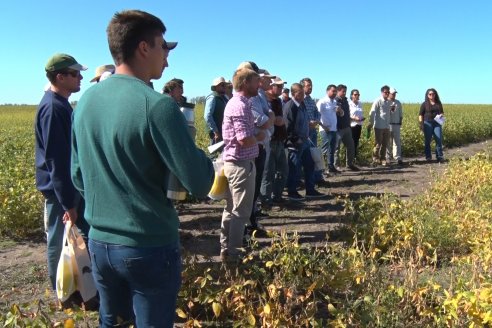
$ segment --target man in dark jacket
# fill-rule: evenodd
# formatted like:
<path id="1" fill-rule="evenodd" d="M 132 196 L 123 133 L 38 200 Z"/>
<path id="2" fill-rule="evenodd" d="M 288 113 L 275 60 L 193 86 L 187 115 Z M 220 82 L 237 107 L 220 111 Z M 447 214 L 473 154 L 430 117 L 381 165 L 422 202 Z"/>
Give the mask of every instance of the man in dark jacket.
<path id="1" fill-rule="evenodd" d="M 70 170 L 72 114 L 73 110 L 68 100 L 71 94 L 80 91 L 80 85 L 82 78 L 80 71 L 88 69 L 78 63 L 72 56 L 65 54 L 55 54 L 48 62 L 45 68 L 46 74 L 51 86 L 45 93 L 38 107 L 35 120 L 35 146 L 36 186 L 45 198 L 44 224 L 47 235 L 47 248 L 48 274 L 54 291 L 56 287 L 56 277 L 57 267 L 63 245 L 64 225 L 67 221 L 77 225 L 83 235 L 87 236 L 89 227 L 83 216 L 84 207 L 83 200 L 71 181 Z"/>
<path id="2" fill-rule="evenodd" d="M 337 149 L 335 153 L 335 163 L 339 165 L 339 152 L 340 142 L 343 142 L 346 148 L 346 164 L 347 168 L 353 171 L 359 171 L 359 168 L 354 165 L 355 149 L 350 125 L 351 121 L 350 109 L 346 95 L 347 88 L 344 84 L 337 85 L 337 95 L 336 97 L 337 105 L 340 106 L 343 111 L 343 115 L 339 116 L 337 114 L 337 132 L 338 134 Z"/>
<path id="3" fill-rule="evenodd" d="M 314 177 L 314 162 L 311 156 L 309 138 L 309 121 L 304 103 L 304 93 L 303 86 L 298 83 L 293 83 L 291 89 L 292 99 L 287 102 L 283 107 L 284 116 L 286 120 L 287 132 L 287 138 L 286 145 L 288 149 L 288 161 L 289 171 L 287 181 L 288 199 L 298 201 L 305 199 L 297 191 L 298 184 L 301 168 L 303 168 L 305 177 L 306 197 L 310 198 L 323 197 L 324 195 L 315 190 Z"/>

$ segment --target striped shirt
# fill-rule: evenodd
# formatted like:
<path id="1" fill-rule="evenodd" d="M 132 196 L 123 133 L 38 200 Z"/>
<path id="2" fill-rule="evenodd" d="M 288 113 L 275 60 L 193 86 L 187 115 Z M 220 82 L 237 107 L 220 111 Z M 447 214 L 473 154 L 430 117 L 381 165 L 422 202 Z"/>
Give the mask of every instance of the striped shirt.
<path id="1" fill-rule="evenodd" d="M 242 95 L 235 93 L 233 97 L 228 102 L 224 111 L 224 117 L 222 127 L 222 135 L 224 143 L 223 160 L 226 161 L 233 161 L 250 160 L 256 158 L 258 155 L 258 144 L 248 147 L 244 147 L 240 145 L 238 141 L 254 135 L 254 119 L 250 105 L 247 98 Z"/>
<path id="2" fill-rule="evenodd" d="M 304 99 L 304 104 L 306 108 L 307 112 L 307 116 L 309 121 L 315 121 L 319 122 L 320 120 L 320 114 L 317 107 L 315 102 L 311 97 L 310 95 L 306 95 Z"/>

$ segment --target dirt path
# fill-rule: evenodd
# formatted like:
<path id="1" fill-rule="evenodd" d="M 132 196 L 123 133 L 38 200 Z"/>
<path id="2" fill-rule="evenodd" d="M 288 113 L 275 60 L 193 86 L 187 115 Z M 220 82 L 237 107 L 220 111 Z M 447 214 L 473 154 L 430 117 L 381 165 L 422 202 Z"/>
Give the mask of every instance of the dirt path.
<path id="1" fill-rule="evenodd" d="M 301 203 L 288 202 L 282 207 L 274 207 L 269 213 L 269 217 L 260 221 L 270 231 L 298 231 L 301 242 L 315 244 L 324 242 L 328 236 L 329 240 L 337 240 L 343 217 L 342 213 L 343 207 L 336 197 L 348 194 L 352 199 L 391 192 L 407 198 L 419 193 L 428 187 L 436 174 L 441 174 L 449 164 L 427 163 L 423 157 L 406 159 L 405 165 L 401 167 L 396 165 L 375 168 L 362 167 L 360 172 L 345 171 L 328 179 L 331 187 L 318 189 L 328 196 L 322 199 L 310 200 Z M 0 306 L 12 302 L 21 302 L 44 297 L 45 291 L 49 286 L 46 279 L 45 250 L 44 242 L 13 243 L 0 241 Z M 209 258 L 218 261 L 219 247 L 220 219 L 223 205 L 219 203 L 212 204 L 187 204 L 180 210 L 181 228 L 181 239 L 184 252 L 197 255 L 202 260 Z M 461 157 L 467 158 L 480 151 L 491 149 L 490 141 L 445 150 L 446 158 Z M 268 238 L 260 238 L 260 244 L 268 244 Z"/>

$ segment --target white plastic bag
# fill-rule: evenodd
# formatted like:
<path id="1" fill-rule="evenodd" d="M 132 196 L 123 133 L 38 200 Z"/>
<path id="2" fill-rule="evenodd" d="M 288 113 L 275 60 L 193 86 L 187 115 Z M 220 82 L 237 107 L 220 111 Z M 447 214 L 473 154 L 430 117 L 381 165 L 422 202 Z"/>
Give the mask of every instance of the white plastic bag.
<path id="1" fill-rule="evenodd" d="M 88 301 L 96 296 L 97 292 L 92 274 L 91 262 L 85 242 L 75 226 L 71 225 L 69 236 L 68 235 L 69 246 L 73 259 L 74 268 L 76 279 L 76 288 L 80 293 L 84 302 Z"/>
<path id="2" fill-rule="evenodd" d="M 57 298 L 62 302 L 66 301 L 76 290 L 76 281 L 74 269 L 75 265 L 72 252 L 69 244 L 67 241 L 67 236 L 69 233 L 69 228 L 67 224 L 65 228 L 63 240 L 63 246 L 60 258 L 58 264 L 57 268 L 56 281 L 56 288 Z"/>
<path id="3" fill-rule="evenodd" d="M 314 164 L 314 167 L 315 171 L 320 171 L 325 169 L 325 162 L 323 159 L 322 153 L 320 149 L 318 147 L 314 146 L 313 142 L 310 140 L 311 145 L 310 150 L 311 156 L 313 160 Z"/>

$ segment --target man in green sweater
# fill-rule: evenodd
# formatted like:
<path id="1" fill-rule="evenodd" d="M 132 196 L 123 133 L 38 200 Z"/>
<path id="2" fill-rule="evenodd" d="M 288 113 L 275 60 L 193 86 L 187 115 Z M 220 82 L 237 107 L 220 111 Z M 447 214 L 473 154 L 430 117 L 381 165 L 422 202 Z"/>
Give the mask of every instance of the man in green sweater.
<path id="1" fill-rule="evenodd" d="M 159 94 L 147 85 L 151 79 L 159 79 L 167 64 L 167 56 L 177 43 L 165 41 L 163 37 L 166 28 L 160 19 L 148 13 L 136 10 L 115 13 L 107 29 L 109 47 L 116 65 L 116 73 L 104 81 L 93 86 L 81 97 L 73 118 L 72 153 L 72 179 L 76 188 L 82 193 L 86 201 L 85 215 L 90 226 L 89 243 L 93 274 L 100 297 L 100 327 L 107 327 L 134 322 L 139 327 L 172 327 L 175 314 L 176 300 L 181 281 L 181 269 L 178 226 L 179 220 L 171 202 L 166 197 L 168 178 L 171 173 L 178 178 L 186 189 L 198 197 L 206 196 L 213 182 L 213 165 L 202 150 L 197 149 L 188 131 L 185 119 L 174 100 L 168 96 Z"/>

